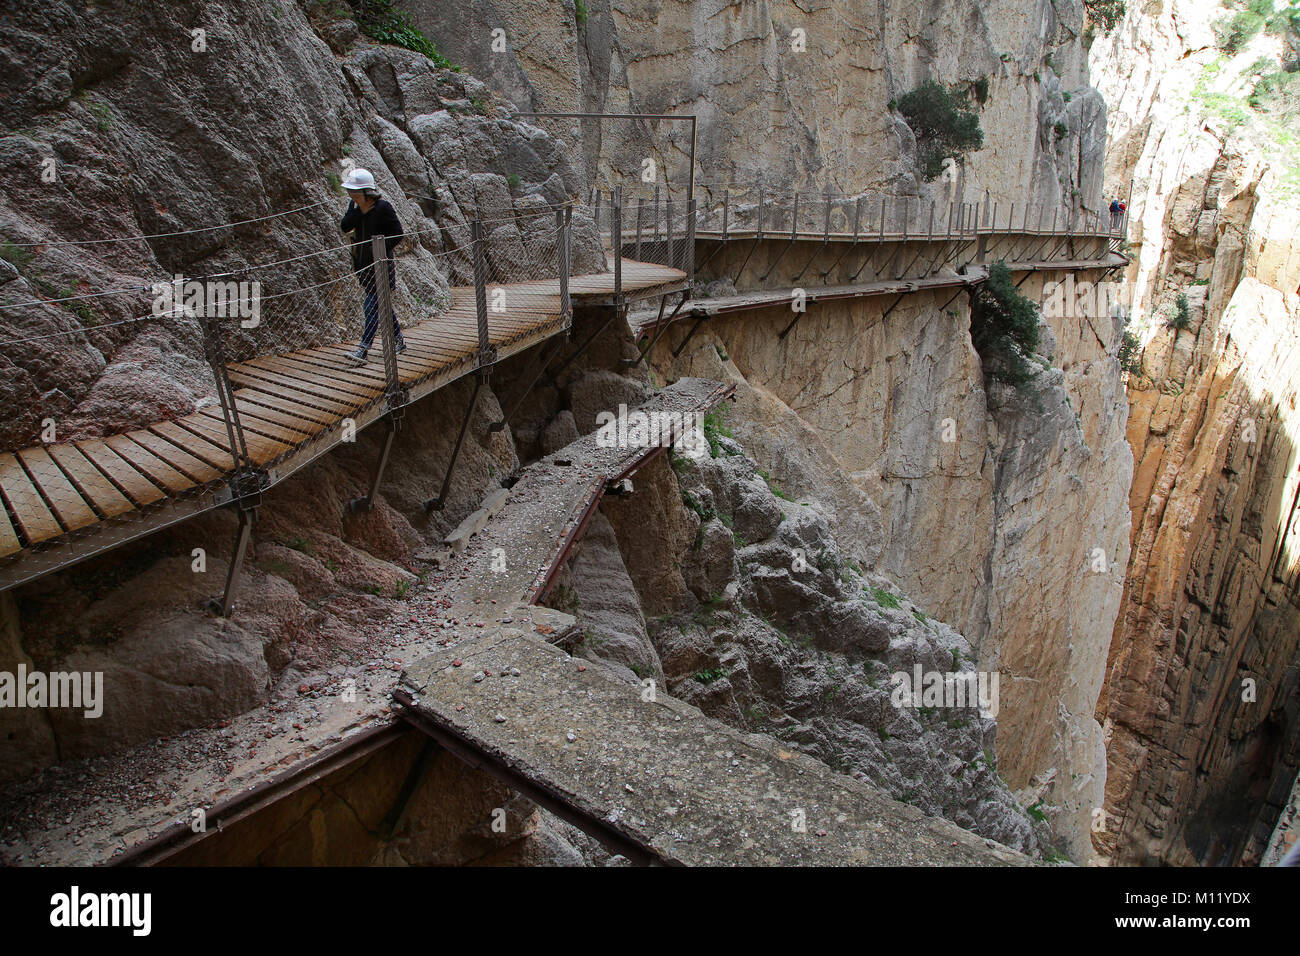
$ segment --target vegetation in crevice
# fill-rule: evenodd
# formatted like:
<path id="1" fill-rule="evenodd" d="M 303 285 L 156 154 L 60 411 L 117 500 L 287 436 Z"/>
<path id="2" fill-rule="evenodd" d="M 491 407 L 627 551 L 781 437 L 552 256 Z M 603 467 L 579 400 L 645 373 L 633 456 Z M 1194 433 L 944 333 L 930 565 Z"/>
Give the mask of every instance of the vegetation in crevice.
<path id="1" fill-rule="evenodd" d="M 1035 374 L 1029 360 L 1038 344 L 1038 311 L 1034 302 L 1019 292 L 1005 263 L 999 261 L 990 267 L 988 280 L 978 286 L 972 296 L 971 315 L 971 340 L 980 356 L 986 376 L 1018 388 L 1027 384 Z"/>
<path id="2" fill-rule="evenodd" d="M 1138 335 L 1126 326 L 1123 331 L 1120 345 L 1117 355 L 1122 371 L 1137 376 L 1142 374 L 1142 347 Z"/>
<path id="3" fill-rule="evenodd" d="M 354 12 L 353 16 L 363 34 L 379 42 L 401 47 L 423 54 L 438 68 L 458 70 L 409 19 L 404 11 L 397 8 L 396 0 L 349 0 Z"/>
<path id="4" fill-rule="evenodd" d="M 900 112 L 916 137 L 918 159 L 925 181 L 934 181 L 944 170 L 947 159 L 962 162 L 966 152 L 983 148 L 983 134 L 977 114 L 969 108 L 968 91 L 963 87 L 947 88 L 932 80 L 890 102 L 889 107 Z"/>

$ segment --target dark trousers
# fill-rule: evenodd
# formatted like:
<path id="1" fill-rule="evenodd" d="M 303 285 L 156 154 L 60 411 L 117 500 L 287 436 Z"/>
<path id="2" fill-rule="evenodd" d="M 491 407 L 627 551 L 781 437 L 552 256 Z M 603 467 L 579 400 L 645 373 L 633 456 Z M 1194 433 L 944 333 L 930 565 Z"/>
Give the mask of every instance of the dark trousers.
<path id="1" fill-rule="evenodd" d="M 361 344 L 365 349 L 370 349 L 379 327 L 379 308 L 377 292 L 372 273 L 361 277 L 361 282 L 364 293 L 364 310 L 365 320 Z M 397 345 L 401 344 L 403 340 L 400 326 L 394 309 L 393 318 L 394 340 Z"/>

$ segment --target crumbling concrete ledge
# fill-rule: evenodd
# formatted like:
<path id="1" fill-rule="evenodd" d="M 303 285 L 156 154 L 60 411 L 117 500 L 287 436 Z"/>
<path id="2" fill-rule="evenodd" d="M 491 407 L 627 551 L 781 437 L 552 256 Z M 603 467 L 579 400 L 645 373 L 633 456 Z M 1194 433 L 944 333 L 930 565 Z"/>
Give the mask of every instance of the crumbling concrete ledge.
<path id="1" fill-rule="evenodd" d="M 525 778 L 586 816 L 599 821 L 658 862 L 689 865 L 1027 865 L 1033 861 L 988 839 L 981 838 L 941 818 L 930 817 L 765 736 L 741 733 L 650 687 L 620 681 L 598 663 L 573 657 L 521 629 L 499 626 L 417 660 L 404 672 L 397 696 L 399 713 L 418 727 L 455 738 L 515 776 Z"/>

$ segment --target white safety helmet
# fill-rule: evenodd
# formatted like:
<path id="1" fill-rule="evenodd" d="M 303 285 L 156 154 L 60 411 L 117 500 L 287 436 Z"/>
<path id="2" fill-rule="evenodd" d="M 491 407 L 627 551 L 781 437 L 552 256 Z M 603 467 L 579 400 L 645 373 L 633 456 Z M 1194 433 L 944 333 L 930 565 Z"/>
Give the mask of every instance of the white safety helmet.
<path id="1" fill-rule="evenodd" d="M 361 168 L 353 168 L 347 175 L 342 184 L 343 190 L 358 191 L 371 190 L 375 189 L 375 181 L 373 176 L 368 170 Z"/>

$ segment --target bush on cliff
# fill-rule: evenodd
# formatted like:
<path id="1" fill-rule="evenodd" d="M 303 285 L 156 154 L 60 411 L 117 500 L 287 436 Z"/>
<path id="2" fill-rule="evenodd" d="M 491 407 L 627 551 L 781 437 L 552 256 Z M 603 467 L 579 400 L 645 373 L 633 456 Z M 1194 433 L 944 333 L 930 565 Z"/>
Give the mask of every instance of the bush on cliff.
<path id="1" fill-rule="evenodd" d="M 951 158 L 960 161 L 966 151 L 982 148 L 983 135 L 977 115 L 968 109 L 967 92 L 961 88 L 950 90 L 931 80 L 889 104 L 901 113 L 916 137 L 918 158 L 926 181 L 932 181 L 944 171 L 945 160 Z"/>
<path id="2" fill-rule="evenodd" d="M 972 342 L 980 356 L 986 375 L 1017 388 L 1022 387 L 1032 379 L 1035 373 L 1028 360 L 1038 345 L 1038 311 L 1035 303 L 1017 290 L 1005 263 L 999 262 L 991 266 L 988 280 L 977 287 L 972 297 L 971 316 L 971 334 Z"/>
<path id="3" fill-rule="evenodd" d="M 354 18 L 362 32 L 376 41 L 405 48 L 424 55 L 437 67 L 445 69 L 458 69 L 440 54 L 432 42 L 409 20 L 404 12 L 396 8 L 396 0 L 349 0 L 354 10 Z"/>
<path id="4" fill-rule="evenodd" d="M 1102 28 L 1103 35 L 1107 34 L 1121 22 L 1126 12 L 1125 0 L 1084 0 L 1084 5 L 1089 24 L 1096 24 Z"/>

